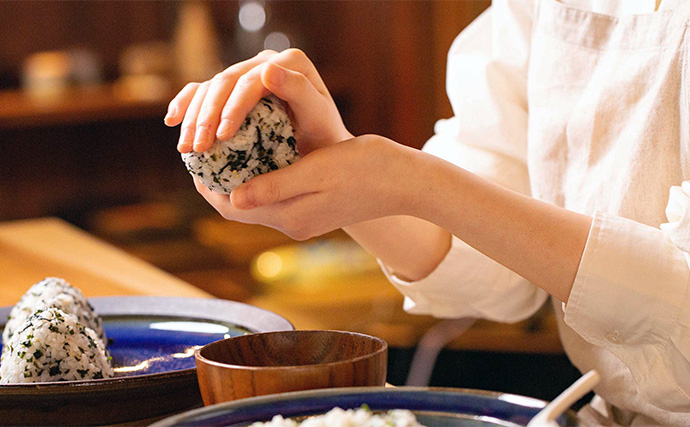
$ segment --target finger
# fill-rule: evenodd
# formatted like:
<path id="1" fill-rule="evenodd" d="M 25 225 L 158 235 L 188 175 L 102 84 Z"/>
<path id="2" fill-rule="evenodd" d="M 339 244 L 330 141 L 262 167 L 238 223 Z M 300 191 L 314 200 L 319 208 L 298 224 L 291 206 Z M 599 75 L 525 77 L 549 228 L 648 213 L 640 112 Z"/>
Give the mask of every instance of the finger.
<path id="1" fill-rule="evenodd" d="M 181 122 L 190 103 L 200 84 L 198 83 L 188 83 L 175 97 L 169 104 L 167 113 L 164 119 L 164 123 L 168 126 L 176 126 Z"/>
<path id="2" fill-rule="evenodd" d="M 203 151 L 209 148 L 213 143 L 220 118 L 220 114 L 236 82 L 236 78 L 230 74 L 226 74 L 220 73 L 213 78 L 197 119 L 197 126 L 194 146 L 199 151 Z"/>
<path id="3" fill-rule="evenodd" d="M 281 53 L 270 58 L 270 62 L 274 63 L 290 70 L 298 72 L 304 75 L 309 80 L 319 93 L 329 98 L 330 96 L 328 90 L 316 68 L 306 54 L 299 49 L 292 48 L 281 52 Z"/>
<path id="4" fill-rule="evenodd" d="M 221 114 L 221 125 L 217 132 L 218 138 L 224 140 L 230 138 L 239 128 L 247 115 L 260 99 L 270 93 L 261 80 L 262 69 L 269 63 L 277 64 L 285 69 L 297 72 L 305 76 L 311 83 L 318 93 L 330 99 L 330 95 L 318 72 L 306 55 L 300 49 L 288 49 L 269 58 L 266 64 L 258 65 L 239 79 L 229 97 Z"/>
<path id="5" fill-rule="evenodd" d="M 197 178 L 193 177 L 194 183 L 196 189 L 207 201 L 217 203 L 221 203 L 228 200 L 228 196 L 223 194 L 217 193 L 210 189 Z"/>
<path id="6" fill-rule="evenodd" d="M 263 85 L 261 81 L 261 70 L 264 64 L 260 64 L 241 76 L 237 81 L 221 113 L 221 120 L 222 126 L 218 130 L 217 135 L 219 139 L 226 140 L 233 136 L 242 124 L 249 113 L 259 101 L 270 93 Z"/>
<path id="7" fill-rule="evenodd" d="M 221 194 L 215 192 L 210 189 L 197 178 L 193 177 L 194 184 L 197 191 L 204 199 L 220 213 L 222 214 L 227 207 L 233 208 L 227 195 Z"/>
<path id="8" fill-rule="evenodd" d="M 190 104 L 186 111 L 184 119 L 182 123 L 180 137 L 178 145 L 178 151 L 182 153 L 186 153 L 192 150 L 195 133 L 196 120 L 204 98 L 209 86 L 209 82 L 203 82 L 198 88 Z"/>
<path id="9" fill-rule="evenodd" d="M 326 109 L 325 103 L 325 99 L 306 76 L 300 72 L 292 71 L 277 64 L 268 62 L 262 69 L 261 79 L 264 86 L 271 92 L 288 103 L 292 111 L 299 116 L 301 112 L 307 115 L 318 114 Z"/>
<path id="10" fill-rule="evenodd" d="M 265 220 L 263 215 L 257 215 L 256 211 L 243 211 L 235 208 L 230 201 L 228 195 L 216 193 L 202 183 L 195 177 L 194 180 L 195 187 L 200 194 L 214 209 L 226 219 L 250 224 L 261 223 Z"/>
<path id="11" fill-rule="evenodd" d="M 308 179 L 311 168 L 306 157 L 296 163 L 285 168 L 255 177 L 233 190 L 229 198 L 236 209 L 244 210 L 273 204 L 288 200 L 302 195 L 320 192 L 323 183 L 317 179 Z"/>
<path id="12" fill-rule="evenodd" d="M 224 71 L 218 74 L 212 79 L 197 119 L 197 127 L 195 141 L 195 146 L 198 146 L 198 151 L 204 151 L 212 146 L 219 124 L 222 110 L 227 101 L 239 78 L 256 66 L 266 61 L 278 53 L 271 50 L 264 50 L 254 57 L 242 62 L 235 64 Z"/>

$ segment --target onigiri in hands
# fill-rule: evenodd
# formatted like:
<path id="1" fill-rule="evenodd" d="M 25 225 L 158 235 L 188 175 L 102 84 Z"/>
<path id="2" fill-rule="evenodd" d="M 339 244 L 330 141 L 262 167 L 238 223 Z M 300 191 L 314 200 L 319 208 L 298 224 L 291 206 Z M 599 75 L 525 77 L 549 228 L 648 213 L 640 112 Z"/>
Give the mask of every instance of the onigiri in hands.
<path id="1" fill-rule="evenodd" d="M 283 105 L 275 96 L 271 95 L 260 100 L 247 116 L 245 120 L 233 137 L 225 141 L 215 140 L 211 148 L 203 152 L 182 153 L 182 157 L 189 172 L 215 193 L 229 194 L 237 187 L 255 176 L 286 167 L 299 159 L 291 122 Z"/>

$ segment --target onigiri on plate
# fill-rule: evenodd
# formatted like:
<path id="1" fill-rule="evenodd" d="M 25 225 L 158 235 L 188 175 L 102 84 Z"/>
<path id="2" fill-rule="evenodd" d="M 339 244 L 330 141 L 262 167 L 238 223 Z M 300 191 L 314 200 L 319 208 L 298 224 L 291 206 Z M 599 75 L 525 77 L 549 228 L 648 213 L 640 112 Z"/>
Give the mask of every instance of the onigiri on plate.
<path id="1" fill-rule="evenodd" d="M 43 310 L 37 310 L 25 322 L 20 329 L 16 331 L 4 345 L 0 361 L 0 384 L 64 381 L 107 378 L 112 377 L 114 373 L 102 342 L 93 330 L 79 323 L 77 317 L 54 307 Z"/>
<path id="2" fill-rule="evenodd" d="M 0 384 L 28 383 L 100 379 L 112 377 L 114 373 L 110 360 L 102 319 L 97 314 L 82 293 L 63 279 L 55 277 L 48 277 L 30 287 L 15 306 L 11 310 L 3 331 L 3 346 L 0 358 Z"/>
<path id="3" fill-rule="evenodd" d="M 189 172 L 210 189 L 220 194 L 229 194 L 237 187 L 255 176 L 286 167 L 299 159 L 290 119 L 280 100 L 272 95 L 260 100 L 247 116 L 240 128 L 232 138 L 226 141 L 216 140 L 211 148 L 203 152 L 182 153 L 182 157 Z"/>
<path id="4" fill-rule="evenodd" d="M 102 321 L 79 289 L 73 286 L 61 278 L 53 277 L 48 277 L 30 287 L 12 309 L 2 334 L 3 343 L 7 343 L 15 331 L 19 329 L 36 310 L 46 310 L 51 307 L 55 307 L 69 314 L 75 315 L 80 323 L 94 330 L 104 346 L 108 344 L 102 325 Z"/>

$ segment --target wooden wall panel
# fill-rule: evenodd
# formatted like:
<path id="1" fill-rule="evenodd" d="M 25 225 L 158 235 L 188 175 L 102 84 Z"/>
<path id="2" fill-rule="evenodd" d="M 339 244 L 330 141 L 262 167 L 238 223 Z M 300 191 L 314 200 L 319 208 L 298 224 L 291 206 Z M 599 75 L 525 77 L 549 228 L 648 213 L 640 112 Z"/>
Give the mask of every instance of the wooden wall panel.
<path id="1" fill-rule="evenodd" d="M 17 1 L 0 0 L 0 88 L 18 84 L 22 61 L 33 52 L 78 48 L 89 48 L 98 54 L 102 60 L 106 77 L 113 78 L 117 76 L 119 54 L 127 45 L 154 40 L 165 40 L 171 37 L 178 2 L 149 1 Z"/>
<path id="2" fill-rule="evenodd" d="M 271 31 L 283 31 L 312 58 L 334 96 L 351 131 L 356 134 L 377 133 L 414 147 L 420 147 L 432 133 L 435 120 L 451 115 L 444 88 L 446 55 L 452 41 L 462 28 L 487 7 L 489 1 L 411 1 L 407 0 L 385 1 L 353 0 L 296 1 L 268 1 L 269 19 L 263 35 Z M 50 123 L 32 128 L 3 128 L 0 119 L 0 148 L 10 154 L 0 167 L 0 177 L 9 184 L 0 189 L 0 199 L 10 203 L 0 210 L 0 220 L 50 214 L 64 208 L 74 199 L 74 205 L 101 195 L 123 200 L 155 197 L 163 191 L 192 190 L 174 148 L 177 130 L 164 129 L 158 114 L 144 114 L 126 119 L 115 117 L 111 121 Z M 0 1 L 0 86 L 18 83 L 17 73 L 25 56 L 35 51 L 89 46 L 102 55 L 108 79 L 116 79 L 119 54 L 129 44 L 161 39 L 172 42 L 179 2 L 167 1 L 66 1 Z M 239 46 L 237 18 L 239 3 L 235 1 L 213 1 L 210 5 L 223 49 L 222 57 L 226 66 L 261 50 L 261 45 Z M 146 145 L 147 154 L 158 161 L 138 163 L 125 161 L 126 152 L 139 144 Z M 94 147 L 106 156 L 96 165 L 87 161 Z M 50 155 L 35 156 L 28 146 Z"/>
<path id="3" fill-rule="evenodd" d="M 445 92 L 447 54 L 453 41 L 458 34 L 477 17 L 490 6 L 490 0 L 457 1 L 453 0 L 438 0 L 433 2 L 433 16 L 432 23 L 434 30 L 434 37 L 435 41 L 433 45 L 435 62 L 435 93 Z M 436 115 L 439 118 L 449 117 L 453 114 L 450 104 L 445 96 L 436 104 Z"/>

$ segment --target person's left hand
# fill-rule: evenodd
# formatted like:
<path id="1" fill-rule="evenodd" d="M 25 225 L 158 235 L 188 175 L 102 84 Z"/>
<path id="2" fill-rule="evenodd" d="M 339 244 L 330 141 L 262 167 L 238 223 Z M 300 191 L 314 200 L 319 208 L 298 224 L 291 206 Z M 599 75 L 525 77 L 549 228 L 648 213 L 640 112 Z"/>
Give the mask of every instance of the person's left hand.
<path id="1" fill-rule="evenodd" d="M 195 179 L 195 185 L 200 194 L 226 219 L 240 222 L 265 225 L 276 229 L 296 240 L 303 240 L 356 223 L 389 215 L 404 214 L 414 205 L 414 192 L 412 188 L 418 175 L 416 168 L 417 151 L 379 136 L 365 135 L 314 151 L 288 167 L 255 177 L 235 189 L 230 196 L 215 193 Z"/>

